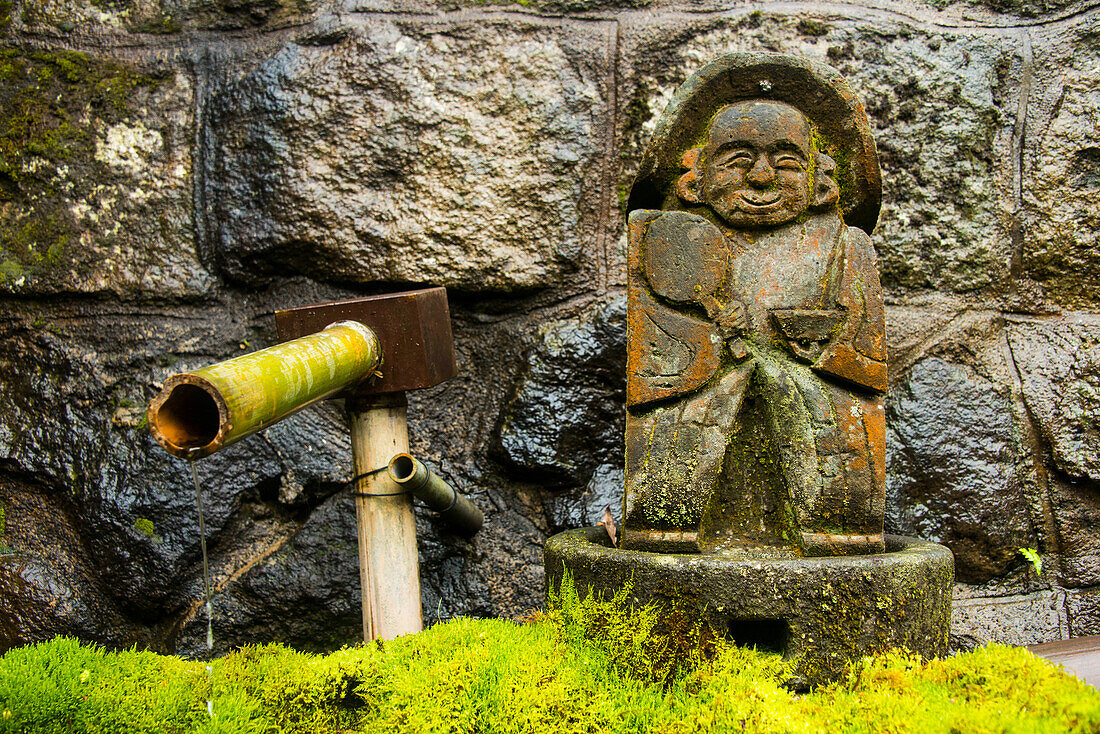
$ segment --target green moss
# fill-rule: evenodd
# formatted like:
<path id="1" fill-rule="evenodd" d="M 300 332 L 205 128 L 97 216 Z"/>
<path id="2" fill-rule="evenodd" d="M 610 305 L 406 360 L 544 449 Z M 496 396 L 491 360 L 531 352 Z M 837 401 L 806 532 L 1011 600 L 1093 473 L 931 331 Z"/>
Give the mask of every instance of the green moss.
<path id="1" fill-rule="evenodd" d="M 899 650 L 854 665 L 846 681 L 797 696 L 782 686 L 787 666 L 779 657 L 715 642 L 713 658 L 666 676 L 624 674 L 636 665 L 654 661 L 649 612 L 643 609 L 626 616 L 601 602 L 582 598 L 567 588 L 549 612 L 537 614 L 526 625 L 503 620 L 457 619 L 393 641 L 346 649 L 324 656 L 300 653 L 278 645 L 248 646 L 213 663 L 209 679 L 202 663 L 133 650 L 113 653 L 66 638 L 8 651 L 0 662 L 0 729 L 23 732 L 174 732 L 178 731 L 287 732 L 650 732 L 878 732 L 936 734 L 952 732 L 1086 732 L 1100 727 L 1100 693 L 1023 650 L 993 646 L 944 660 L 923 662 Z M 216 721 L 206 715 L 206 699 L 212 698 Z"/>
<path id="2" fill-rule="evenodd" d="M 28 156 L 40 156 L 52 161 L 67 161 L 90 151 L 93 133 L 87 112 L 113 123 L 128 109 L 133 92 L 140 87 L 156 87 L 161 81 L 115 62 L 96 59 L 86 54 L 68 51 L 27 51 L 15 49 L 0 49 L 0 78 L 8 82 L 0 96 L 3 124 L 0 130 L 0 171 L 18 181 L 32 175 L 24 167 Z"/>
<path id="3" fill-rule="evenodd" d="M 72 235 L 61 219 L 54 215 L 33 211 L 21 218 L 17 215 L 3 218 L 0 228 L 0 255 L 4 256 L 0 264 L 0 279 L 10 282 L 16 281 L 30 271 L 58 264 Z"/>
<path id="4" fill-rule="evenodd" d="M 853 201 L 854 194 L 853 185 L 855 174 L 852 169 L 852 156 L 844 146 L 834 145 L 815 128 L 813 134 L 815 150 L 825 151 L 833 160 L 836 165 L 836 172 L 835 176 L 839 189 L 839 197 L 842 210 Z"/>
<path id="5" fill-rule="evenodd" d="M 762 11 L 756 10 L 741 20 L 739 24 L 749 28 L 759 28 L 763 21 L 763 15 Z"/>
<path id="6" fill-rule="evenodd" d="M 8 258 L 0 261 L 0 282 L 9 282 L 18 280 L 25 273 L 23 265 L 20 261 Z"/>
<path id="7" fill-rule="evenodd" d="M 156 533 L 154 524 L 150 519 L 144 518 L 137 518 L 134 523 L 134 528 L 150 539 L 155 544 L 161 544 L 164 540 Z"/>
<path id="8" fill-rule="evenodd" d="M 628 583 L 614 595 L 605 599 L 596 594 L 579 595 L 567 571 L 565 578 L 558 588 L 550 588 L 548 619 L 559 629 L 563 639 L 573 645 L 591 645 L 606 655 L 608 663 L 620 674 L 638 677 L 643 681 L 668 685 L 689 671 L 714 660 L 724 645 L 719 636 L 703 619 L 696 600 L 670 589 L 670 600 L 666 603 L 634 608 L 629 601 L 634 590 Z M 777 657 L 775 661 L 785 676 L 790 673 Z"/>
<path id="9" fill-rule="evenodd" d="M 6 534 L 6 511 L 4 506 L 0 503 L 0 555 L 8 554 L 13 552 L 13 549 L 7 545 L 5 536 Z"/>
<path id="10" fill-rule="evenodd" d="M 828 24 L 819 20 L 806 18 L 800 20 L 797 24 L 797 29 L 800 34 L 811 36 L 824 36 L 829 32 L 829 28 Z"/>
<path id="11" fill-rule="evenodd" d="M 144 33 L 161 35 L 177 33 L 181 31 L 183 27 L 182 23 L 172 15 L 162 12 L 141 19 L 127 26 L 128 30 L 132 32 Z"/>
<path id="12" fill-rule="evenodd" d="M 130 0 L 90 0 L 91 4 L 107 12 L 118 14 L 127 19 L 126 30 L 135 33 L 164 34 L 174 33 L 182 30 L 182 24 L 176 17 L 165 11 L 163 3 L 156 3 L 152 5 L 143 7 L 135 4 Z"/>
<path id="13" fill-rule="evenodd" d="M 11 0 L 0 0 L 0 31 L 6 30 L 10 27 L 12 4 Z"/>

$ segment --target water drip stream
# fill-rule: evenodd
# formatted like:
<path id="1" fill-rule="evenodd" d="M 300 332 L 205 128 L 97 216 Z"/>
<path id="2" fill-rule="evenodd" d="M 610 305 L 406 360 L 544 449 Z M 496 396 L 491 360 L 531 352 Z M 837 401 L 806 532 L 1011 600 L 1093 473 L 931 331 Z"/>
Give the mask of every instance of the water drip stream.
<path id="1" fill-rule="evenodd" d="M 202 491 L 197 472 L 195 459 L 189 459 L 188 462 L 194 485 L 199 526 L 200 543 L 202 556 L 204 593 L 207 624 L 206 642 L 207 646 L 207 657 L 206 672 L 208 681 L 212 680 L 213 634 L 212 623 L 212 593 L 207 550 Z M 207 699 L 207 706 L 208 714 L 213 717 L 213 704 L 212 699 Z"/>

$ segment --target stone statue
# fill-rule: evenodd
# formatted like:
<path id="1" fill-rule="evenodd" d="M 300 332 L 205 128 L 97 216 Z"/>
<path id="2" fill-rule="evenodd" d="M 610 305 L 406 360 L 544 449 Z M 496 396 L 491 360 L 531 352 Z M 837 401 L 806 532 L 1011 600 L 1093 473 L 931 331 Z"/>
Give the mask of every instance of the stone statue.
<path id="1" fill-rule="evenodd" d="M 794 664 L 788 686 L 798 689 L 842 678 L 852 661 L 899 646 L 933 657 L 947 650 L 954 573 L 951 552 L 941 545 L 884 533 L 884 395 L 887 379 L 883 300 L 870 235 L 877 220 L 882 190 L 870 122 L 850 85 L 833 69 L 806 59 L 764 53 L 723 55 L 694 72 L 671 97 L 644 155 L 628 201 L 628 334 L 625 498 L 618 548 L 603 526 L 568 530 L 548 539 L 544 553 L 549 589 L 565 582 L 634 607 L 653 604 L 672 630 L 693 619 L 733 643 L 778 652 Z"/>
<path id="2" fill-rule="evenodd" d="M 754 558 L 867 554 L 884 551 L 884 394 L 887 378 L 883 300 L 870 233 L 878 214 L 879 182 L 874 145 L 862 107 L 835 73 L 790 57 L 745 54 L 728 57 L 722 70 L 686 92 L 656 134 L 652 157 L 632 191 L 629 219 L 627 424 L 623 548 L 667 552 L 714 552 Z"/>

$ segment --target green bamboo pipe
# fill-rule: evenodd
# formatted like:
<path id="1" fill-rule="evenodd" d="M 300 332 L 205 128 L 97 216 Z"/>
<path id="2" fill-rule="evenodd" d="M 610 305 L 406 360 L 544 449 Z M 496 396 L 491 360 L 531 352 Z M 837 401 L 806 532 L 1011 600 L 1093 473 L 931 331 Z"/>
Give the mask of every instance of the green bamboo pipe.
<path id="1" fill-rule="evenodd" d="M 152 435 L 167 452 L 183 458 L 201 458 L 274 423 L 315 402 L 339 392 L 363 379 L 377 369 L 382 357 L 379 340 L 371 329 L 356 321 L 341 321 L 328 326 L 322 331 L 252 353 L 168 378 L 160 394 L 148 406 L 148 421 Z"/>
<path id="2" fill-rule="evenodd" d="M 388 471 L 390 478 L 401 487 L 423 501 L 432 510 L 438 513 L 443 520 L 457 533 L 467 538 L 471 537 L 479 531 L 483 524 L 484 518 L 482 511 L 469 500 L 414 457 L 407 453 L 401 453 L 394 456 L 389 462 Z"/>

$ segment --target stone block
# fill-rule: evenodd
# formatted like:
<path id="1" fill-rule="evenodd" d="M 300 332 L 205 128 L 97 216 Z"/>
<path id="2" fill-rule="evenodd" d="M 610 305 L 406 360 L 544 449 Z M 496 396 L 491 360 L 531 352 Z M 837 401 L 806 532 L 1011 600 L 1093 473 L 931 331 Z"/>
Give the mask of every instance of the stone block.
<path id="1" fill-rule="evenodd" d="M 23 51 L 8 49 L 0 52 L 0 70 L 5 80 L 0 96 L 2 150 L 0 159 L 0 292 L 24 296 L 77 293 L 179 297 L 206 293 L 212 281 L 197 257 L 192 224 L 193 192 L 192 188 L 193 84 L 189 75 L 179 70 L 136 66 L 68 51 Z"/>
<path id="2" fill-rule="evenodd" d="M 915 362 L 902 383 L 887 396 L 887 526 L 890 530 L 944 543 L 955 553 L 956 574 L 961 580 L 978 583 L 1003 575 L 1021 562 L 1016 549 L 1036 546 L 1029 516 L 1028 488 L 1018 478 L 1018 464 L 1030 461 L 1017 442 L 1018 430 L 1009 391 L 967 367 L 934 356 Z"/>
<path id="3" fill-rule="evenodd" d="M 1066 595 L 1065 604 L 1068 621 L 1069 637 L 1078 637 L 1100 635 L 1100 589 L 1091 589 L 1071 590 Z"/>
<path id="4" fill-rule="evenodd" d="M 534 20 L 419 22 L 373 18 L 369 24 L 309 45 L 288 44 L 247 74 L 217 90 L 211 99 L 210 128 L 212 147 L 207 196 L 211 209 L 206 223 L 220 269 L 234 280 L 255 284 L 277 275 L 301 274 L 329 282 L 428 282 L 469 291 L 509 291 L 551 288 L 573 292 L 591 278 L 602 247 L 599 230 L 611 70 L 611 26 L 604 24 L 545 23 Z"/>
<path id="5" fill-rule="evenodd" d="M 1095 124 L 1100 114 L 1100 20 L 1093 18 L 1065 36 L 1048 36 L 1035 49 L 1036 89 L 1030 111 L 1022 155 L 1023 169 L 1022 189 L 1026 224 L 1023 246 L 1023 266 L 1025 273 L 1042 284 L 1051 299 L 1069 308 L 1094 308 L 1100 305 L 1100 291 L 1095 286 L 1100 273 L 1100 212 L 1095 202 L 1100 198 L 1100 128 Z"/>
<path id="6" fill-rule="evenodd" d="M 622 457 L 624 378 L 626 357 L 625 330 L 626 298 L 620 296 L 591 306 L 574 318 L 550 322 L 540 329 L 538 342 L 526 355 L 527 364 L 501 420 L 499 438 L 493 451 L 514 467 L 536 474 L 557 483 L 576 486 L 587 483 L 596 467 Z"/>
<path id="7" fill-rule="evenodd" d="M 216 0 L 209 2 L 202 0 L 114 0 L 107 2 L 96 0 L 28 0 L 21 4 L 15 27 L 24 33 L 70 41 L 89 38 L 107 38 L 121 40 L 128 44 L 140 44 L 142 40 L 155 42 L 161 38 L 196 29 L 225 31 L 257 28 L 272 30 L 302 24 L 312 19 L 320 7 L 327 4 L 324 0 Z"/>
<path id="8" fill-rule="evenodd" d="M 951 625 L 952 647 L 957 650 L 968 650 L 992 642 L 1006 645 L 1025 646 L 1068 637 L 1063 594 L 1053 590 L 1006 596 L 971 596 L 971 592 L 962 587 L 956 587 L 956 594 L 952 606 L 952 620 Z"/>
<path id="9" fill-rule="evenodd" d="M 1049 481 L 1049 489 L 1051 509 L 1060 540 L 1061 564 L 1060 582 L 1066 587 L 1086 587 L 1100 585 L 1100 527 L 1097 527 L 1096 519 L 1100 514 L 1100 494 L 1095 483 L 1087 484 L 1068 482 L 1053 475 Z"/>
<path id="10" fill-rule="evenodd" d="M 1076 313 L 1052 318 L 1013 318 L 1008 325 L 1007 339 L 1020 380 L 1023 401 L 1033 424 L 1045 471 L 1049 510 L 1057 536 L 1055 547 L 1061 554 L 1061 583 L 1069 587 L 1085 587 L 1100 584 L 1100 531 L 1094 521 L 1100 511 L 1100 430 L 1095 419 L 1100 412 L 1100 318 L 1090 314 Z"/>
<path id="11" fill-rule="evenodd" d="M 1054 468 L 1074 480 L 1100 481 L 1100 430 L 1096 418 L 1100 413 L 1100 317 L 1089 314 L 1076 314 L 1047 320 L 1017 320 L 1008 327 L 1008 339 L 1021 380 L 1023 393 L 1029 411 L 1035 419 Z"/>

